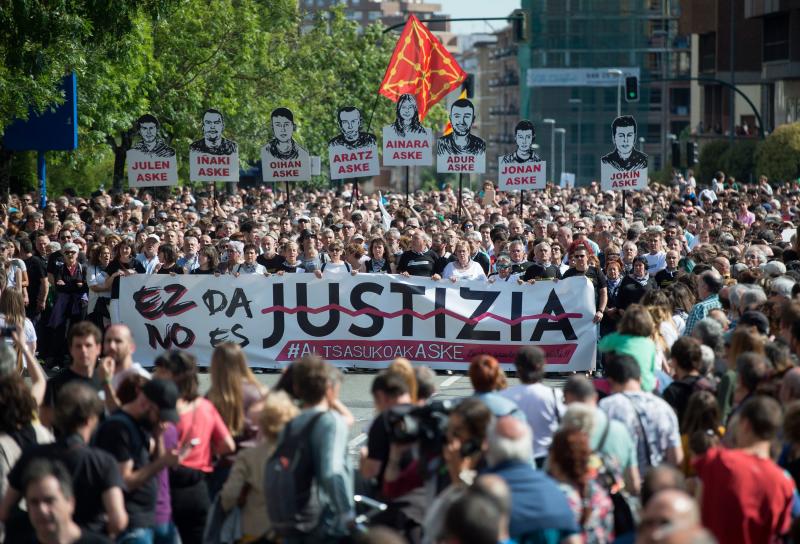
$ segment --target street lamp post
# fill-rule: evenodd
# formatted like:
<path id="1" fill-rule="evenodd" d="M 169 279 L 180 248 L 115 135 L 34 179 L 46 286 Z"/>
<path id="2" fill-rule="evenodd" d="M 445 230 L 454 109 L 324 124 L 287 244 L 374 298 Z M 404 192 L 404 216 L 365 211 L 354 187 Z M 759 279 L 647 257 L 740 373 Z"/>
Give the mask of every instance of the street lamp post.
<path id="1" fill-rule="evenodd" d="M 555 128 L 554 132 L 560 135 L 561 139 L 561 170 L 560 172 L 562 175 L 565 170 L 565 139 L 566 129 L 564 128 Z"/>
<path id="2" fill-rule="evenodd" d="M 582 99 L 578 98 L 571 98 L 568 102 L 572 105 L 577 105 L 578 109 L 578 116 L 577 139 L 577 150 L 576 173 L 576 178 L 580 179 L 581 153 L 582 125 Z"/>
<path id="3" fill-rule="evenodd" d="M 553 173 L 555 166 L 555 125 L 556 121 L 551 118 L 547 118 L 542 120 L 543 124 L 551 125 L 551 144 L 550 149 L 551 153 L 550 158 L 550 162 L 548 166 L 550 172 Z M 551 177 L 551 180 L 554 181 L 554 177 Z"/>
<path id="4" fill-rule="evenodd" d="M 616 69 L 609 69 L 607 73 L 617 76 L 617 117 L 621 117 L 621 97 L 622 79 L 624 74 L 622 70 Z"/>

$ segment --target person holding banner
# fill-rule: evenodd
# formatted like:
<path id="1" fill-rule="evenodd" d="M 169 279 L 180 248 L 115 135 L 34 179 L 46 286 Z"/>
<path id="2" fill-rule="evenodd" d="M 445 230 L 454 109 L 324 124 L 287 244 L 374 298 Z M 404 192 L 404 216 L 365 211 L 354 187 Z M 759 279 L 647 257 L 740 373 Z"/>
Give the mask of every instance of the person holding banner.
<path id="1" fill-rule="evenodd" d="M 598 324 L 602 319 L 605 311 L 608 298 L 607 289 L 607 280 L 603 272 L 596 267 L 589 265 L 589 256 L 593 255 L 585 242 L 581 241 L 576 241 L 571 244 L 568 251 L 570 267 L 563 275 L 563 279 L 576 276 L 584 276 L 588 278 L 593 285 L 595 292 L 596 311 L 593 321 Z"/>
<path id="2" fill-rule="evenodd" d="M 441 276 L 454 282 L 461 280 L 486 280 L 486 275 L 483 269 L 479 263 L 471 259 L 471 247 L 469 242 L 461 240 L 456 243 L 454 252 L 455 260 L 446 265 Z"/>

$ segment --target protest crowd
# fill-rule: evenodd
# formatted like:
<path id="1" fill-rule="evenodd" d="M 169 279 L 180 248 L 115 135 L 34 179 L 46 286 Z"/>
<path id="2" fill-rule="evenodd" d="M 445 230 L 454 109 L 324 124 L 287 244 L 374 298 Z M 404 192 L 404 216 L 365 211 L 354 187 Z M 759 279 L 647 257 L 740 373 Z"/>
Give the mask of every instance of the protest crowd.
<path id="1" fill-rule="evenodd" d="M 0 521 L 5 542 L 79 543 L 272 542 L 465 543 L 800 543 L 800 367 L 800 239 L 793 233 L 800 218 L 800 186 L 794 183 L 740 183 L 721 172 L 712 180 L 696 180 L 690 174 L 637 192 L 602 192 L 597 185 L 506 194 L 487 181 L 476 191 L 452 189 L 404 194 L 360 193 L 349 183 L 330 190 L 294 190 L 289 196 L 266 185 L 219 194 L 188 188 L 59 196 L 40 209 L 33 194 L 12 195 L 0 211 L 0 325 L 7 342 L 0 343 Z M 427 277 L 443 282 L 514 282 L 521 285 L 585 275 L 595 292 L 599 355 L 593 373 L 564 376 L 563 389 L 545 384 L 545 354 L 536 346 L 521 347 L 513 364 L 519 384 L 510 387 L 496 358 L 478 355 L 465 366 L 474 394 L 456 403 L 437 401 L 433 371 L 400 359 L 375 375 L 371 389 L 376 417 L 363 428 L 369 439 L 358 460 L 348 455 L 348 428 L 358 424 L 338 395 L 343 373 L 315 354 L 293 361 L 270 390 L 259 383 L 238 345 L 218 344 L 210 361 L 199 361 L 190 351 L 170 350 L 153 360 L 138 360 L 128 326 L 111 322 L 110 305 L 122 277 L 135 274 L 288 275 L 393 274 Z M 210 389 L 199 391 L 198 367 L 209 367 Z"/>

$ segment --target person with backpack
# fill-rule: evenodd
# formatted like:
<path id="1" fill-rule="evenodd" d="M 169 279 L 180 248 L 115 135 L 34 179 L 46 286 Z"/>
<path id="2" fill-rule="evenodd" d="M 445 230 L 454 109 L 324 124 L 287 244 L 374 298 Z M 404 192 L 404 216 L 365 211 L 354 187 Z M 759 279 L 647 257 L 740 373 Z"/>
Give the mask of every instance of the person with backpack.
<path id="1" fill-rule="evenodd" d="M 116 459 L 126 488 L 125 497 L 125 506 L 129 516 L 128 529 L 116 539 L 119 544 L 145 544 L 153 542 L 157 493 L 157 475 L 163 468 L 176 466 L 182 457 L 178 450 L 164 451 L 161 436 L 166 422 L 175 423 L 179 421 L 176 405 L 179 394 L 176 385 L 168 380 L 154 379 L 145 383 L 134 400 L 125 404 L 99 426 L 94 439 L 97 447 L 109 452 Z M 156 446 L 151 450 L 151 436 Z"/>
<path id="2" fill-rule="evenodd" d="M 347 463 L 347 447 L 348 431 L 346 423 L 339 413 L 329 408 L 338 400 L 339 384 L 335 369 L 317 355 L 309 355 L 292 364 L 294 394 L 301 403 L 301 413 L 287 424 L 280 437 L 275 451 L 268 461 L 265 469 L 264 486 L 268 514 L 273 528 L 286 544 L 313 544 L 335 542 L 347 533 L 354 508 L 352 476 Z"/>

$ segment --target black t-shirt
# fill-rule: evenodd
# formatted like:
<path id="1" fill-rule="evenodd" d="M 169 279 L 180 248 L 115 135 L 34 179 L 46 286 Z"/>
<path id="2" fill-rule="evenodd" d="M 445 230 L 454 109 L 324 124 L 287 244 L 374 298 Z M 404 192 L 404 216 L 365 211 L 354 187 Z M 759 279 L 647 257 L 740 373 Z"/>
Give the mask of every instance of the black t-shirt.
<path id="1" fill-rule="evenodd" d="M 212 275 L 216 272 L 212 269 L 203 270 L 199 268 L 197 268 L 189 272 L 190 275 Z"/>
<path id="2" fill-rule="evenodd" d="M 401 256 L 397 266 L 398 273 L 407 272 L 412 276 L 430 277 L 433 275 L 438 257 L 433 251 L 427 251 L 421 254 L 413 251 L 405 251 Z"/>
<path id="3" fill-rule="evenodd" d="M 47 262 L 40 256 L 35 254 L 25 261 L 28 275 L 28 285 L 27 290 L 30 303 L 29 308 L 33 307 L 34 316 L 38 312 L 35 308 L 40 293 L 42 281 L 47 277 Z"/>
<path id="4" fill-rule="evenodd" d="M 99 392 L 103 390 L 103 384 L 99 377 L 96 368 L 92 377 L 88 378 L 80 374 L 76 373 L 69 367 L 63 369 L 58 373 L 47 381 L 44 402 L 45 405 L 55 407 L 55 401 L 61 388 L 68 383 L 75 381 L 85 383 Z"/>
<path id="5" fill-rule="evenodd" d="M 285 258 L 279 254 L 276 254 L 271 257 L 266 257 L 263 255 L 259 255 L 256 260 L 256 262 L 262 265 L 266 268 L 269 273 L 275 273 L 283 268 L 280 268 L 285 260 Z"/>
<path id="6" fill-rule="evenodd" d="M 484 273 L 488 275 L 490 272 L 491 264 L 491 260 L 489 256 L 485 253 L 479 250 L 471 259 L 476 262 L 481 266 L 484 271 Z"/>
<path id="7" fill-rule="evenodd" d="M 167 267 L 161 267 L 157 273 L 158 274 L 168 274 L 173 273 L 182 275 L 184 272 L 183 268 L 175 264 L 171 265 L 173 266 Z"/>
<path id="8" fill-rule="evenodd" d="M 368 432 L 367 448 L 368 454 L 368 458 L 374 460 L 381 462 L 381 468 L 376 478 L 378 490 L 382 489 L 384 473 L 389 459 L 391 441 L 390 438 L 390 432 L 386 417 L 386 412 L 382 412 L 373 421 Z M 410 409 L 412 405 L 402 404 L 398 406 L 401 410 L 405 408 Z"/>
<path id="9" fill-rule="evenodd" d="M 553 264 L 546 267 L 537 263 L 533 263 L 526 269 L 522 278 L 524 281 L 528 281 L 532 279 L 538 280 L 543 279 L 551 279 L 558 278 L 558 269 Z"/>
<path id="10" fill-rule="evenodd" d="M 148 464 L 150 458 L 148 450 L 149 436 L 130 415 L 120 410 L 100 424 L 94 439 L 96 446 L 110 453 L 118 463 L 133 461 L 133 471 L 139 470 Z M 155 523 L 155 508 L 157 496 L 157 480 L 155 476 L 148 481 L 136 488 L 125 493 L 125 505 L 129 515 L 129 529 L 147 527 L 152 527 Z"/>
<path id="11" fill-rule="evenodd" d="M 663 289 L 667 287 L 672 284 L 677 282 L 678 274 L 678 270 L 669 271 L 665 268 L 656 273 L 655 277 L 655 281 L 658 285 L 658 287 Z"/>
<path id="12" fill-rule="evenodd" d="M 599 291 L 604 288 L 607 289 L 607 278 L 603 272 L 594 266 L 589 266 L 585 272 L 580 272 L 571 267 L 563 274 L 562 278 L 564 279 L 577 276 L 585 276 L 590 280 L 595 290 L 595 300 L 596 306 L 599 302 Z"/>
<path id="13" fill-rule="evenodd" d="M 75 498 L 75 510 L 73 516 L 74 521 L 83 529 L 96 532 L 103 532 L 105 512 L 101 496 L 105 491 L 114 487 L 125 488 L 116 460 L 107 452 L 97 448 L 86 446 L 80 436 L 72 435 L 55 443 L 36 446 L 26 449 L 8 476 L 9 486 L 22 493 L 23 476 L 31 461 L 38 458 L 57 460 L 63 463 L 72 476 Z"/>
<path id="14" fill-rule="evenodd" d="M 109 277 L 119 270 L 131 270 L 141 274 L 147 273 L 144 267 L 138 260 L 131 258 L 127 264 L 123 264 L 116 259 L 110 262 L 106 268 L 106 272 Z M 119 290 L 120 276 L 114 278 L 111 291 L 111 298 L 119 298 Z"/>

